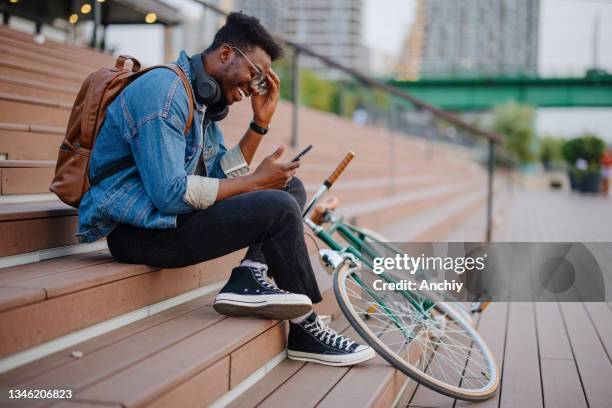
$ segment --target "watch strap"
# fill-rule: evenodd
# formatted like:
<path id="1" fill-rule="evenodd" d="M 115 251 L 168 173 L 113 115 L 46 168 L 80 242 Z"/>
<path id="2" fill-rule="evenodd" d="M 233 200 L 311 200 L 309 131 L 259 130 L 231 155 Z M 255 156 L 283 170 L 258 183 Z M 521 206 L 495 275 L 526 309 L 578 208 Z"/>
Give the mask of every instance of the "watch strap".
<path id="1" fill-rule="evenodd" d="M 259 134 L 264 135 L 268 132 L 270 128 L 269 127 L 265 127 L 259 126 L 253 119 L 250 123 L 249 127 L 254 131 Z"/>

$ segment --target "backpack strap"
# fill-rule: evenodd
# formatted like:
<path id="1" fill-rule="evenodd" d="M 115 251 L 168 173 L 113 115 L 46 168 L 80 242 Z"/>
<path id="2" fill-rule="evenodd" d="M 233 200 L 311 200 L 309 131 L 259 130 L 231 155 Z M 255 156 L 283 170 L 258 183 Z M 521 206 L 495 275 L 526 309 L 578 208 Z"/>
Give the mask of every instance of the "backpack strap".
<path id="1" fill-rule="evenodd" d="M 188 100 L 188 115 L 184 131 L 185 136 L 189 132 L 192 123 L 194 112 L 195 102 L 194 95 L 191 89 L 191 82 L 181 67 L 176 64 L 162 64 L 149 67 L 142 70 L 138 71 L 137 75 L 139 76 L 151 70 L 158 68 L 162 68 L 169 69 L 176 73 L 181 80 L 186 91 L 187 96 Z"/>
<path id="2" fill-rule="evenodd" d="M 193 119 L 195 102 L 190 82 L 182 68 L 175 64 L 165 64 L 149 67 L 138 72 L 138 76 L 139 76 L 155 68 L 165 68 L 174 71 L 180 78 L 185 88 L 188 99 L 188 115 L 184 131 L 185 136 L 189 132 Z M 107 178 L 119 172 L 127 169 L 135 163 L 132 155 L 130 154 L 129 156 L 101 172 L 101 173 L 94 177 L 89 179 L 89 183 L 90 187 L 95 185 Z"/>
<path id="3" fill-rule="evenodd" d="M 191 127 L 194 112 L 195 102 L 193 93 L 191 89 L 191 81 L 187 77 L 185 71 L 176 64 L 166 64 L 157 67 L 165 67 L 174 71 L 178 75 L 182 82 L 185 88 L 187 95 L 188 99 L 189 109 L 188 116 L 184 132 L 186 134 L 188 133 Z"/>

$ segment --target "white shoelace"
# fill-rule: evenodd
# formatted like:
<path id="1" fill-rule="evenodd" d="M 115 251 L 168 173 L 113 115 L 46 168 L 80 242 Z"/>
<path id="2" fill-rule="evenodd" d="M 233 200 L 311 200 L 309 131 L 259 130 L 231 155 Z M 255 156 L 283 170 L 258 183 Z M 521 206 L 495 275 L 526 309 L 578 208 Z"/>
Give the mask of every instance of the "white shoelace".
<path id="1" fill-rule="evenodd" d="M 313 322 L 305 324 L 304 328 L 311 332 L 314 336 L 319 338 L 322 341 L 329 345 L 331 340 L 332 347 L 336 347 L 336 342 L 338 342 L 338 348 L 342 349 L 343 348 L 347 351 L 349 351 L 351 345 L 356 343 L 347 337 L 339 334 L 329 327 L 317 316 L 316 320 Z"/>
<path id="2" fill-rule="evenodd" d="M 256 279 L 260 284 L 268 289 L 278 291 L 282 293 L 290 293 L 277 287 L 270 282 L 267 277 L 266 273 L 267 271 L 254 267 L 249 267 L 254 271 L 254 275 Z"/>

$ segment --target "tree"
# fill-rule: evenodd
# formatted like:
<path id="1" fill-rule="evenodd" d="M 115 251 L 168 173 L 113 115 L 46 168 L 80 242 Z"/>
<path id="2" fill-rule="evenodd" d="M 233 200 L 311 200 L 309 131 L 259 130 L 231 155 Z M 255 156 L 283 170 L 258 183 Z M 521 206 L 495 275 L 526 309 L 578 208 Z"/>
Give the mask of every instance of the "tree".
<path id="1" fill-rule="evenodd" d="M 505 146 L 508 151 L 515 155 L 518 160 L 522 165 L 535 161 L 535 115 L 533 107 L 526 105 L 521 105 L 515 102 L 509 102 L 498 106 L 493 111 L 492 122 L 490 127 L 493 132 L 500 133 L 506 137 L 506 142 Z"/>

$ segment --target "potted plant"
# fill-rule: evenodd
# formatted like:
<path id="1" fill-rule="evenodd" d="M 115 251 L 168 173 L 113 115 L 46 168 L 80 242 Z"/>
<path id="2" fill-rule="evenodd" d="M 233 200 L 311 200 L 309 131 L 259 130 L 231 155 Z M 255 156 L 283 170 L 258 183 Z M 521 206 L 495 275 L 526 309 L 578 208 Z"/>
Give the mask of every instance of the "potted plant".
<path id="1" fill-rule="evenodd" d="M 605 149 L 605 145 L 602 139 L 594 135 L 588 134 L 567 141 L 563 146 L 562 151 L 564 158 L 568 163 L 568 169 L 571 188 L 583 192 L 599 192 L 601 183 L 601 166 L 600 161 Z"/>

